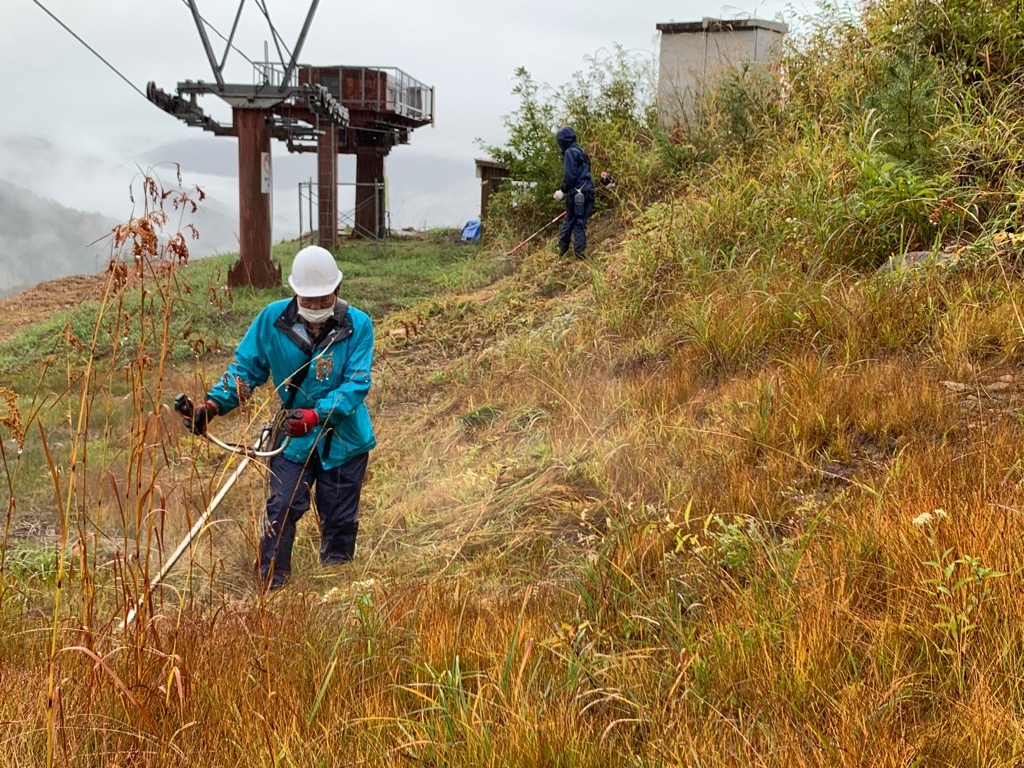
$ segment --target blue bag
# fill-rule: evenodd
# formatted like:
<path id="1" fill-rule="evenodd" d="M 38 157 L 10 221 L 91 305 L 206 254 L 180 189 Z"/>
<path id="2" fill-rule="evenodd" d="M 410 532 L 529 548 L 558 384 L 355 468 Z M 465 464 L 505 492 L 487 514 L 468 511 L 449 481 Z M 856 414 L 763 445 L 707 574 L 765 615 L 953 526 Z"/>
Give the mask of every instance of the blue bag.
<path id="1" fill-rule="evenodd" d="M 462 231 L 461 241 L 464 243 L 468 242 L 474 244 L 479 241 L 481 234 L 481 223 L 480 219 L 469 219 Z"/>

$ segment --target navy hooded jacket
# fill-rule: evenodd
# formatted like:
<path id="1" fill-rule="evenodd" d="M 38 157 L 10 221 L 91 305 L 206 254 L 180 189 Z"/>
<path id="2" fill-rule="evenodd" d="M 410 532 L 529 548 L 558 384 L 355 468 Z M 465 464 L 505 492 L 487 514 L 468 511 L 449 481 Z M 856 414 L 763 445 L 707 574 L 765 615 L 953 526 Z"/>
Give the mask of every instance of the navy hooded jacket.
<path id="1" fill-rule="evenodd" d="M 591 176 L 590 159 L 585 150 L 577 143 L 577 139 L 574 129 L 570 126 L 564 126 L 557 131 L 556 138 L 563 155 L 563 180 L 561 189 L 567 196 L 579 189 L 585 193 L 592 191 L 594 187 Z"/>

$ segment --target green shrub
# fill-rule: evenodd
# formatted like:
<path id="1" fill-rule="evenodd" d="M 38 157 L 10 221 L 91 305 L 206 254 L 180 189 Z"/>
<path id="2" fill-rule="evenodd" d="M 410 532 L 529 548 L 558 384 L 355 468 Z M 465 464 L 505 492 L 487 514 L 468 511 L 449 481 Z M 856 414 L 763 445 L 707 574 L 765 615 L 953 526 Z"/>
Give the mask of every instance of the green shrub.
<path id="1" fill-rule="evenodd" d="M 496 161 L 508 169 L 510 178 L 490 201 L 491 221 L 519 232 L 558 214 L 562 205 L 552 200 L 552 192 L 562 184 L 562 159 L 554 134 L 561 125 L 572 125 L 590 157 L 596 184 L 599 172 L 609 171 L 617 178 L 616 199 L 638 205 L 657 191 L 659 160 L 652 151 L 657 121 L 654 103 L 654 62 L 617 49 L 587 59 L 588 68 L 575 73 L 571 82 L 557 89 L 538 84 L 524 67 L 515 71 L 516 83 L 512 92 L 520 101 L 515 111 L 504 118 L 510 136 L 504 145 L 490 145 L 478 139 L 482 148 Z"/>
<path id="2" fill-rule="evenodd" d="M 659 146 L 662 157 L 676 170 L 686 170 L 697 164 L 707 164 L 724 155 L 749 158 L 759 151 L 771 145 L 780 129 L 782 91 L 777 73 L 758 66 L 743 65 L 727 73 L 713 86 L 696 94 L 692 107 L 670 131 L 659 130 Z"/>

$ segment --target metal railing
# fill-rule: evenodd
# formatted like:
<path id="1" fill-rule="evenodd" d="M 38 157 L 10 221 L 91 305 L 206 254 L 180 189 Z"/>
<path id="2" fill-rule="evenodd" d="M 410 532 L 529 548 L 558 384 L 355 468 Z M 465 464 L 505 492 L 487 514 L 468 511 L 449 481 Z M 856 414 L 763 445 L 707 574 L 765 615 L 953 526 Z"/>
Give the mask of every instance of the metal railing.
<path id="1" fill-rule="evenodd" d="M 385 181 L 361 182 L 337 182 L 336 187 L 339 197 L 344 190 L 350 188 L 354 191 L 358 188 L 373 188 L 375 193 L 371 198 L 351 208 L 343 209 L 339 207 L 336 225 L 339 236 L 355 230 L 357 214 L 373 205 L 374 213 L 374 231 L 372 237 L 368 238 L 376 242 L 380 240 L 376 233 L 383 229 L 386 238 L 390 231 L 391 212 L 386 205 Z M 298 182 L 298 209 L 300 241 L 304 242 L 308 238 L 312 242 L 317 242 L 315 234 L 319 227 L 319 184 L 311 179 L 305 182 Z M 385 205 L 381 206 L 382 197 Z"/>
<path id="2" fill-rule="evenodd" d="M 279 87 L 283 85 L 285 70 L 283 66 L 278 63 L 270 61 L 262 61 L 260 62 L 253 62 L 253 82 L 254 86 L 268 86 Z M 292 86 L 297 85 L 297 67 L 292 74 L 287 85 Z"/>
<path id="3" fill-rule="evenodd" d="M 430 122 L 433 117 L 433 88 L 417 80 L 398 68 L 390 67 L 358 67 L 346 66 L 341 68 L 346 85 L 341 95 L 341 101 L 346 107 L 393 113 L 419 121 Z M 357 79 L 354 92 L 350 84 L 353 76 Z"/>
<path id="4" fill-rule="evenodd" d="M 433 122 L 433 88 L 394 67 L 341 66 L 336 68 L 317 68 L 321 72 L 319 80 L 345 107 L 392 113 L 417 121 Z M 253 62 L 253 85 L 279 87 L 283 85 L 285 70 L 279 63 L 268 61 Z M 300 69 L 309 69 L 309 65 L 302 65 L 294 70 L 286 86 L 293 87 L 298 85 L 298 73 Z M 325 70 L 335 69 L 341 78 L 326 75 Z"/>

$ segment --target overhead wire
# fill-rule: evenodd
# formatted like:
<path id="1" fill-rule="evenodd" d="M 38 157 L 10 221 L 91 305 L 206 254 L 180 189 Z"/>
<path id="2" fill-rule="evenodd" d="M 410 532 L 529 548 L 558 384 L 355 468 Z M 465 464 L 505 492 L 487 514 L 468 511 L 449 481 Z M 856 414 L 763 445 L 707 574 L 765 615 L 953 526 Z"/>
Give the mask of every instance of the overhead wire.
<path id="1" fill-rule="evenodd" d="M 290 60 L 291 53 L 287 45 L 283 40 L 277 31 L 270 17 L 268 7 L 267 9 L 266 0 L 255 0 L 257 6 L 261 11 L 265 18 L 269 27 L 277 49 L 278 55 L 283 65 L 287 64 L 281 49 L 282 45 Z"/>
<path id="2" fill-rule="evenodd" d="M 145 100 L 150 101 L 146 93 L 133 82 L 50 10 L 39 0 L 32 0 L 37 6 L 88 50 Z M 211 24 L 203 17 L 199 15 L 200 20 L 223 40 L 227 41 L 230 48 L 239 53 L 246 61 L 256 67 L 254 62 L 239 49 L 231 43 Z M 268 23 L 276 44 L 280 37 L 271 20 L 264 0 L 256 0 L 256 4 L 260 8 Z M 394 133 L 394 131 L 365 127 L 358 129 L 370 133 Z M 280 42 L 291 57 L 291 52 L 282 39 Z M 188 0 L 181 0 L 186 7 L 190 7 Z M 278 52 L 280 56 L 280 46 Z"/>
<path id="3" fill-rule="evenodd" d="M 264 16 L 268 23 L 269 29 L 271 33 L 279 59 L 283 61 L 283 56 L 278 36 L 271 20 L 270 21 L 269 13 L 264 3 L 259 0 L 255 0 L 256 4 L 258 8 Z"/>
<path id="4" fill-rule="evenodd" d="M 205 25 L 217 35 L 220 39 L 229 44 L 229 48 L 235 51 L 247 62 L 251 65 L 255 66 L 255 62 L 236 46 L 230 42 L 228 38 L 226 37 L 204 17 L 199 13 L 199 17 Z M 181 0 L 182 4 L 190 8 L 188 0 Z"/>
<path id="5" fill-rule="evenodd" d="M 31 0 L 49 16 L 143 98 L 148 100 L 145 92 L 134 83 L 49 9 L 39 0 Z M 287 45 L 281 38 L 271 20 L 264 0 L 256 0 L 257 5 L 267 20 L 279 54 L 284 62 L 281 50 L 282 45 L 290 58 L 291 53 Z M 223 41 L 228 43 L 229 49 L 236 51 L 246 62 L 256 67 L 256 63 L 226 37 L 212 24 L 200 14 L 199 19 Z M 189 0 L 181 0 L 182 4 L 189 8 Z"/>
<path id="6" fill-rule="evenodd" d="M 32 0 L 35 4 L 71 35 L 126 83 L 143 98 L 149 101 L 145 93 L 127 77 L 76 33 L 66 24 L 38 0 Z"/>
<path id="7" fill-rule="evenodd" d="M 230 32 L 228 36 L 228 46 L 223 53 L 220 64 L 220 69 L 222 72 L 226 64 L 226 61 L 231 48 L 231 43 L 234 39 L 245 3 L 245 0 L 241 0 Z"/>
<path id="8" fill-rule="evenodd" d="M 144 91 L 140 88 L 58 17 L 39 0 L 32 0 L 35 4 L 96 57 L 144 99 L 149 100 Z M 227 38 L 215 27 L 200 15 L 200 18 L 204 24 L 223 40 L 228 43 Z M 229 44 L 230 49 L 235 51 L 251 65 L 255 66 L 255 62 L 235 45 Z M 182 0 L 183 4 L 188 8 L 188 0 Z"/>

